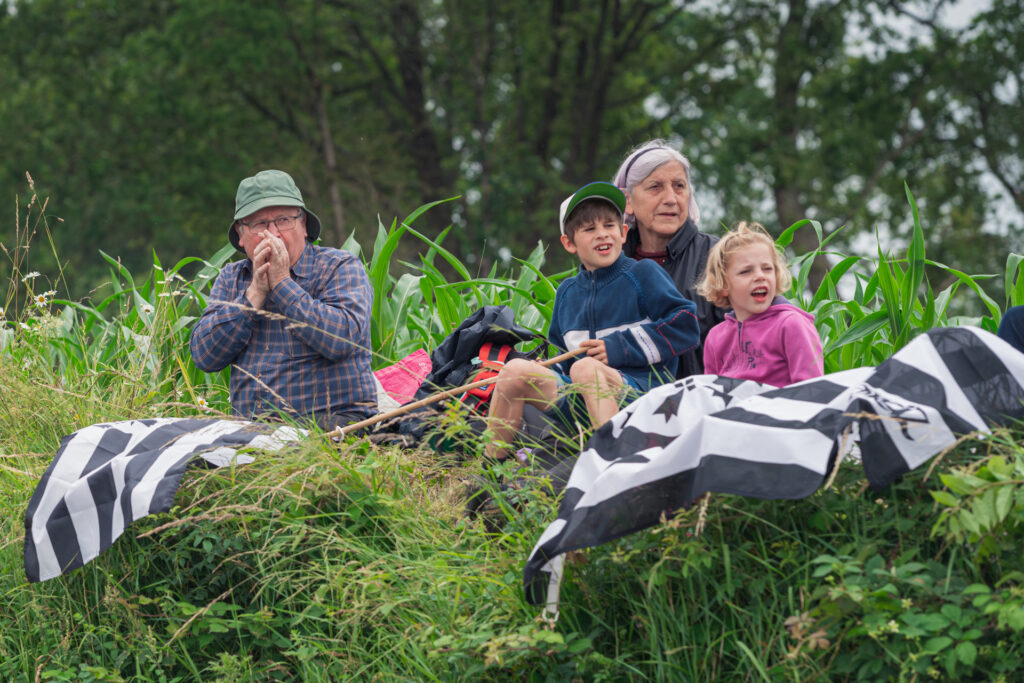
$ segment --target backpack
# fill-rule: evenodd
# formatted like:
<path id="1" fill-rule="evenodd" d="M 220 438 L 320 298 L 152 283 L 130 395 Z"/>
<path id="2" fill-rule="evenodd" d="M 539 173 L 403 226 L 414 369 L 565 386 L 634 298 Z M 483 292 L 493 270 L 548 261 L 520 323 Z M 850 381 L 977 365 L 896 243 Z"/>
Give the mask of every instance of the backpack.
<path id="1" fill-rule="evenodd" d="M 426 376 L 413 400 L 422 399 L 438 391 L 468 383 L 478 371 L 478 366 L 482 364 L 481 347 L 485 344 L 514 347 L 517 343 L 545 338 L 515 323 L 515 315 L 510 307 L 489 305 L 479 309 L 464 320 L 431 354 L 432 371 Z M 512 358 L 520 357 L 536 359 L 545 347 L 542 343 L 535 351 L 528 354 L 510 349 L 501 360 L 501 364 Z"/>
<path id="2" fill-rule="evenodd" d="M 513 358 L 537 359 L 547 346 L 542 344 L 528 354 L 514 349 L 517 343 L 545 338 L 515 323 L 515 312 L 508 306 L 487 305 L 479 309 L 464 320 L 431 354 L 431 369 L 412 400 L 420 400 L 440 391 L 497 375 L 503 365 Z M 418 440 L 423 438 L 441 411 L 438 407 L 431 405 L 413 411 L 399 418 L 398 432 Z M 479 416 L 485 415 L 494 388 L 492 384 L 465 392 L 458 398 Z"/>

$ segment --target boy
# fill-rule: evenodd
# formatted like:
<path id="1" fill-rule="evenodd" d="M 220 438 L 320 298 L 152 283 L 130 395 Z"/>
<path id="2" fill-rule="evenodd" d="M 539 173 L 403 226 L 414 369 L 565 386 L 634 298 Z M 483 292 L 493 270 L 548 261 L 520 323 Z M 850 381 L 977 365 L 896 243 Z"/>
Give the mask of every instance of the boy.
<path id="1" fill-rule="evenodd" d="M 501 370 L 489 406 L 487 425 L 495 438 L 485 447 L 485 456 L 497 459 L 504 457 L 522 420 L 526 402 L 544 410 L 568 411 L 568 397 L 558 398 L 558 388 L 570 382 L 582 397 L 595 430 L 619 411 L 619 398 L 630 389 L 642 393 L 674 377 L 680 355 L 699 345 L 699 329 L 693 302 L 683 297 L 665 271 L 652 260 L 636 261 L 621 254 L 627 228 L 624 219 L 627 202 L 624 193 L 611 183 L 596 182 L 583 186 L 561 204 L 559 218 L 562 247 L 579 256 L 581 266 L 577 275 L 562 282 L 557 291 L 549 331 L 550 344 L 568 350 L 586 348 L 586 354 L 564 364 L 568 377 L 527 359 L 510 360 Z"/>

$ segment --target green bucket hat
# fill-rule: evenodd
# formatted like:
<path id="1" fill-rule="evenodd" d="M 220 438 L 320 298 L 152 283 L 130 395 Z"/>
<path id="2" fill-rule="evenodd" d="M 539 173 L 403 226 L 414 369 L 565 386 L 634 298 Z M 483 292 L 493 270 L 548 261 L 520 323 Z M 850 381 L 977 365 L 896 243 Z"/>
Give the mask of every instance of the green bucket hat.
<path id="1" fill-rule="evenodd" d="M 292 206 L 301 207 L 307 216 L 306 221 L 307 240 L 314 241 L 319 238 L 321 231 L 320 219 L 305 206 L 301 193 L 290 175 L 280 170 L 264 170 L 251 177 L 245 178 L 240 182 L 236 195 L 234 217 L 228 231 L 229 242 L 238 250 L 242 250 L 239 241 L 239 237 L 235 228 L 235 222 L 267 207 L 274 206 Z"/>

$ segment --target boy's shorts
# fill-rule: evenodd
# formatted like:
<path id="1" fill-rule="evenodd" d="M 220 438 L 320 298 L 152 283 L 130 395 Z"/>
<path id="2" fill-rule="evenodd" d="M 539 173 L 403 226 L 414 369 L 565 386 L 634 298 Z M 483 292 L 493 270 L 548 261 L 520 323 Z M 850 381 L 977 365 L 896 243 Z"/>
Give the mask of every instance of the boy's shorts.
<path id="1" fill-rule="evenodd" d="M 560 395 L 552 407 L 545 411 L 545 415 L 566 425 L 571 425 L 577 420 L 589 426 L 590 420 L 583 396 L 577 391 L 571 389 L 572 381 L 570 376 L 555 372 L 558 383 L 558 390 Z M 624 407 L 636 399 L 645 392 L 636 379 L 618 370 L 623 383 L 618 400 L 618 407 Z"/>

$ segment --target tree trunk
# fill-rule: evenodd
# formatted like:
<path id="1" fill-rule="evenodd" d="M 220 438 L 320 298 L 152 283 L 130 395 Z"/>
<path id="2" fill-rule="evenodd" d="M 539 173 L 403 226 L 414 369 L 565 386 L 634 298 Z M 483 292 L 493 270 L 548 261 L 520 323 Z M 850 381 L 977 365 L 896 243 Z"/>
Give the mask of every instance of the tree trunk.
<path id="1" fill-rule="evenodd" d="M 773 96 L 773 116 L 775 151 L 771 156 L 772 161 L 773 191 L 780 230 L 784 230 L 794 223 L 806 217 L 806 209 L 802 201 L 799 188 L 800 180 L 799 172 L 800 154 L 797 143 L 800 131 L 799 84 L 805 70 L 801 56 L 806 56 L 803 47 L 805 34 L 804 25 L 807 18 L 807 0 L 795 0 L 789 4 L 789 15 L 780 30 L 776 48 L 775 89 Z M 798 253 L 805 253 L 818 248 L 817 236 L 810 230 L 800 230 L 794 236 L 792 244 Z M 809 276 L 810 291 L 816 291 L 828 273 L 828 265 L 824 257 L 818 257 L 813 264 Z"/>
<path id="2" fill-rule="evenodd" d="M 317 115 L 324 159 L 327 170 L 329 196 L 331 204 L 335 244 L 340 247 L 346 240 L 345 229 L 344 211 L 340 193 L 338 167 L 334 141 L 329 122 L 322 85 L 316 90 L 316 99 Z"/>
<path id="3" fill-rule="evenodd" d="M 561 68 L 562 48 L 563 43 L 556 39 L 550 41 L 546 78 L 541 97 L 541 116 L 534 140 L 534 150 L 537 157 L 547 163 L 554 121 L 556 117 L 560 83 L 559 74 Z M 549 20 L 551 35 L 556 37 L 560 35 L 563 21 L 563 0 L 553 0 L 550 11 Z"/>
<path id="4" fill-rule="evenodd" d="M 422 21 L 415 3 L 407 0 L 395 5 L 391 13 L 393 36 L 396 52 L 399 79 L 402 85 L 402 104 L 411 124 L 408 138 L 409 150 L 425 201 L 448 198 L 454 194 L 452 182 L 443 167 L 439 147 L 426 105 L 424 67 L 425 61 L 422 49 Z M 430 226 L 432 234 L 436 234 L 450 223 L 451 211 L 443 205 L 427 212 L 423 218 Z"/>

